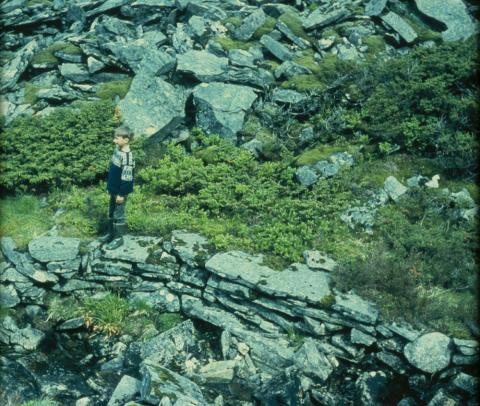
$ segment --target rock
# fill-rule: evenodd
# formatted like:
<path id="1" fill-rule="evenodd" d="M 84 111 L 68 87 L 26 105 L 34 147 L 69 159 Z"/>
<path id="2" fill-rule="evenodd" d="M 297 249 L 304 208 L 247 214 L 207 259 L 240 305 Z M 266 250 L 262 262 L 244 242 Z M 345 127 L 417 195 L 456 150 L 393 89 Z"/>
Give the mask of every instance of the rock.
<path id="1" fill-rule="evenodd" d="M 70 101 L 79 98 L 77 94 L 70 92 L 65 92 L 61 87 L 55 86 L 48 89 L 39 89 L 36 94 L 36 98 L 55 102 L 62 101 Z"/>
<path id="2" fill-rule="evenodd" d="M 216 78 L 226 72 L 228 65 L 228 58 L 218 57 L 206 51 L 201 51 L 191 50 L 177 56 L 177 72 L 187 73 L 192 75 L 203 82 L 215 81 Z"/>
<path id="3" fill-rule="evenodd" d="M 241 145 L 240 147 L 245 149 L 249 151 L 257 158 L 259 158 L 263 153 L 263 142 L 255 138 Z"/>
<path id="4" fill-rule="evenodd" d="M 208 240 L 202 235 L 181 230 L 173 230 L 171 240 L 172 248 L 172 252 L 180 257 L 183 262 L 192 267 L 203 266 L 206 260 L 210 257 L 212 248 Z"/>
<path id="5" fill-rule="evenodd" d="M 237 360 L 226 360 L 224 361 L 214 361 L 207 364 L 200 368 L 199 373 L 206 382 L 206 383 L 217 384 L 225 384 L 229 383 L 233 380 L 234 376 L 234 371 L 237 364 Z"/>
<path id="6" fill-rule="evenodd" d="M 428 178 L 421 175 L 416 175 L 418 176 L 415 176 L 408 178 L 406 182 L 408 187 L 419 187 L 425 185 L 425 183 L 429 180 Z"/>
<path id="7" fill-rule="evenodd" d="M 70 279 L 66 283 L 62 285 L 58 284 L 53 287 L 52 286 L 52 290 L 56 292 L 70 292 L 80 290 L 101 289 L 102 285 L 98 283 L 81 280 L 75 279 Z"/>
<path id="8" fill-rule="evenodd" d="M 389 26 L 400 35 L 403 40 L 409 44 L 414 42 L 418 37 L 417 33 L 415 31 L 407 22 L 394 12 L 389 12 L 381 17 L 382 21 Z"/>
<path id="9" fill-rule="evenodd" d="M 365 15 L 370 16 L 379 16 L 383 11 L 388 1 L 389 0 L 370 0 L 365 6 Z"/>
<path id="10" fill-rule="evenodd" d="M 394 354 L 384 351 L 379 352 L 375 353 L 376 358 L 393 369 L 396 373 L 403 375 L 406 373 L 406 367 L 404 363 L 399 357 Z"/>
<path id="11" fill-rule="evenodd" d="M 380 406 L 384 404 L 382 398 L 386 392 L 388 384 L 387 375 L 382 371 L 373 371 L 371 372 L 364 372 L 357 380 L 355 384 L 355 404 L 361 406 Z"/>
<path id="12" fill-rule="evenodd" d="M 70 330 L 74 330 L 83 327 L 85 324 L 85 320 L 83 316 L 82 317 L 78 317 L 76 318 L 70 319 L 64 322 L 57 327 L 58 330 L 63 331 Z"/>
<path id="13" fill-rule="evenodd" d="M 286 46 L 272 38 L 270 35 L 266 34 L 261 37 L 260 42 L 269 52 L 281 61 L 285 61 L 293 59 L 294 55 Z"/>
<path id="14" fill-rule="evenodd" d="M 450 363 L 452 355 L 451 344 L 451 339 L 443 334 L 436 332 L 423 335 L 406 345 L 404 349 L 404 354 L 408 361 L 417 368 L 428 373 L 435 373 L 448 367 Z"/>
<path id="15" fill-rule="evenodd" d="M 9 316 L 5 316 L 0 322 L 0 341 L 7 345 L 14 346 L 18 346 L 28 351 L 37 349 L 45 337 L 43 332 L 28 325 L 27 327 L 23 328 L 18 327 L 14 319 Z"/>
<path id="16" fill-rule="evenodd" d="M 427 16 L 436 20 L 446 25 L 448 29 L 442 32 L 442 37 L 444 41 L 453 41 L 467 38 L 471 36 L 475 33 L 475 23 L 468 13 L 466 4 L 460 0 L 415 0 L 415 3 L 419 11 Z"/>
<path id="17" fill-rule="evenodd" d="M 400 336 L 408 340 L 409 341 L 413 341 L 419 337 L 421 333 L 422 332 L 415 330 L 412 326 L 408 325 L 410 324 L 393 322 L 387 326 L 388 329 Z"/>
<path id="18" fill-rule="evenodd" d="M 136 395 L 140 393 L 140 381 L 128 375 L 124 375 L 121 379 L 117 385 L 108 402 L 107 406 L 123 406 L 127 402 L 134 399 Z"/>
<path id="19" fill-rule="evenodd" d="M 475 202 L 471 196 L 467 189 L 463 188 L 460 192 L 450 194 L 450 197 L 456 207 L 459 207 L 464 209 L 468 209 L 475 208 L 476 206 Z"/>
<path id="20" fill-rule="evenodd" d="M 89 56 L 87 59 L 87 63 L 88 71 L 90 74 L 93 74 L 103 69 L 106 65 L 101 61 L 100 61 L 93 57 Z"/>
<path id="21" fill-rule="evenodd" d="M 307 49 L 311 47 L 310 43 L 306 40 L 294 34 L 287 25 L 280 21 L 277 21 L 276 26 L 277 29 L 286 37 L 301 49 Z"/>
<path id="22" fill-rule="evenodd" d="M 115 250 L 106 250 L 105 248 L 103 256 L 108 259 L 119 260 L 140 263 L 146 262 L 150 254 L 154 248 L 162 243 L 162 238 L 143 236 L 124 235 L 124 244 Z"/>
<path id="23" fill-rule="evenodd" d="M 334 49 L 338 58 L 342 60 L 347 60 L 354 61 L 359 59 L 363 56 L 362 55 L 357 49 L 355 46 L 348 44 L 338 44 Z"/>
<path id="24" fill-rule="evenodd" d="M 234 37 L 238 40 L 243 41 L 247 41 L 250 39 L 257 29 L 261 27 L 265 22 L 266 16 L 262 9 L 259 8 L 245 18 L 242 23 L 234 32 Z"/>
<path id="25" fill-rule="evenodd" d="M 332 366 L 324 354 L 318 351 L 315 342 L 311 339 L 307 339 L 302 346 L 299 351 L 294 354 L 294 363 L 300 371 L 308 376 L 318 379 L 322 383 L 326 382 L 333 370 Z"/>
<path id="26" fill-rule="evenodd" d="M 59 66 L 59 71 L 63 77 L 74 82 L 85 82 L 90 80 L 91 78 L 90 74 L 86 68 L 83 64 L 71 63 L 64 63 Z"/>
<path id="27" fill-rule="evenodd" d="M 177 128 L 183 120 L 185 116 L 185 112 L 184 107 L 186 98 L 186 94 L 181 88 L 173 86 L 159 77 L 155 77 L 144 71 L 137 73 L 131 83 L 130 88 L 126 96 L 118 105 L 124 122 L 139 136 L 151 137 L 155 135 L 165 135 Z"/>
<path id="28" fill-rule="evenodd" d="M 0 308 L 12 308 L 14 307 L 21 302 L 21 301 L 13 285 L 6 285 L 6 286 L 2 284 L 0 287 Z"/>
<path id="29" fill-rule="evenodd" d="M 297 75 L 309 74 L 313 73 L 309 69 L 303 66 L 291 61 L 287 61 L 283 62 L 279 67 L 275 69 L 274 74 L 277 79 L 283 78 L 289 79 Z"/>
<path id="30" fill-rule="evenodd" d="M 440 175 L 436 174 L 438 175 L 434 175 L 431 180 L 425 183 L 425 186 L 431 188 L 438 188 L 439 186 L 438 180 L 440 180 Z"/>
<path id="31" fill-rule="evenodd" d="M 289 297 L 308 302 L 320 305 L 324 304 L 325 299 L 331 295 L 331 291 L 329 286 L 330 280 L 330 275 L 325 272 L 312 270 L 305 265 L 294 263 L 288 268 L 282 271 L 266 277 L 265 282 L 258 284 L 257 289 L 275 297 Z"/>
<path id="32" fill-rule="evenodd" d="M 319 269 L 331 272 L 337 267 L 337 263 L 329 257 L 316 250 L 306 250 L 302 253 L 308 267 L 312 269 Z"/>
<path id="33" fill-rule="evenodd" d="M 159 311 L 164 312 L 178 312 L 180 309 L 180 302 L 178 297 L 170 292 L 168 289 L 162 289 L 152 292 L 139 292 L 137 291 L 131 292 L 128 298 L 130 302 L 137 302 L 144 303 Z"/>
<path id="34" fill-rule="evenodd" d="M 371 302 L 365 300 L 353 293 L 343 294 L 339 293 L 335 295 L 335 304 L 332 305 L 332 309 L 348 317 L 366 324 L 375 324 L 379 316 L 379 311 L 376 305 Z"/>
<path id="35" fill-rule="evenodd" d="M 319 7 L 310 14 L 308 16 L 303 22 L 302 25 L 304 29 L 309 30 L 326 27 L 327 26 L 340 21 L 350 16 L 351 14 L 347 9 L 343 8 L 338 9 L 332 11 L 328 13 L 324 13 L 321 7 Z"/>
<path id="36" fill-rule="evenodd" d="M 350 228 L 354 229 L 358 225 L 364 228 L 365 231 L 371 233 L 374 222 L 374 216 L 375 210 L 370 208 L 361 206 L 362 207 L 353 207 L 346 210 L 340 217 Z"/>
<path id="37" fill-rule="evenodd" d="M 155 399 L 156 405 L 165 396 L 176 400 L 175 404 L 187 406 L 189 404 L 193 404 L 197 406 L 208 406 L 199 387 L 195 383 L 168 369 L 148 359 L 142 362 L 140 370 L 142 375 L 142 380 L 140 392 L 142 399 L 148 398 Z"/>
<path id="38" fill-rule="evenodd" d="M 30 241 L 28 245 L 28 249 L 31 256 L 35 259 L 41 262 L 62 261 L 73 260 L 79 255 L 80 239 L 76 238 L 56 237 L 40 237 Z"/>
<path id="39" fill-rule="evenodd" d="M 408 189 L 402 184 L 394 177 L 392 176 L 388 176 L 390 177 L 387 177 L 384 183 L 384 189 L 385 191 L 394 202 L 397 202 L 402 195 L 406 193 Z"/>
<path id="40" fill-rule="evenodd" d="M 38 48 L 38 44 L 36 40 L 32 40 L 16 53 L 14 58 L 2 69 L 2 74 L 0 80 L 0 92 L 5 93 L 10 90 L 14 89 L 16 84 L 18 80 L 29 64 Z"/>
<path id="41" fill-rule="evenodd" d="M 309 100 L 308 96 L 302 93 L 289 89 L 285 89 L 277 88 L 272 91 L 272 100 L 277 103 L 294 104 L 300 103 Z"/>
<path id="42" fill-rule="evenodd" d="M 477 393 L 478 385 L 478 378 L 462 372 L 455 377 L 452 381 L 453 386 L 464 392 L 469 393 L 467 394 L 473 395 Z"/>
<path id="43" fill-rule="evenodd" d="M 340 165 L 336 163 L 332 163 L 325 160 L 320 160 L 313 165 L 313 169 L 323 178 L 328 178 L 332 177 L 336 175 L 340 169 Z"/>
<path id="44" fill-rule="evenodd" d="M 302 166 L 296 170 L 295 175 L 297 179 L 302 185 L 307 187 L 313 185 L 318 179 L 318 175 L 308 166 Z"/>
<path id="45" fill-rule="evenodd" d="M 218 134 L 227 138 L 234 138 L 237 132 L 242 129 L 245 113 L 251 106 L 257 97 L 254 91 L 250 87 L 229 84 L 212 82 L 213 83 L 203 83 L 195 87 L 193 94 L 196 113 L 197 124 L 209 134 Z"/>
<path id="46" fill-rule="evenodd" d="M 370 346 L 376 342 L 376 338 L 357 329 L 353 328 L 351 331 L 350 336 L 350 341 L 354 344 L 358 344 L 366 346 Z"/>
<path id="47" fill-rule="evenodd" d="M 203 17 L 197 16 L 192 16 L 188 21 L 188 25 L 192 32 L 195 37 L 200 38 L 204 36 L 207 31 L 206 22 L 206 21 Z"/>
<path id="48" fill-rule="evenodd" d="M 460 404 L 453 398 L 448 395 L 444 389 L 439 389 L 433 398 L 428 402 L 427 406 L 459 406 Z"/>
<path id="49" fill-rule="evenodd" d="M 334 164 L 338 164 L 336 165 L 351 167 L 354 163 L 354 159 L 352 155 L 347 152 L 337 152 L 330 155 L 328 159 Z"/>
<path id="50" fill-rule="evenodd" d="M 240 49 L 231 49 L 228 54 L 228 57 L 231 64 L 237 66 L 254 68 L 256 67 L 255 63 L 256 59 L 250 52 Z"/>

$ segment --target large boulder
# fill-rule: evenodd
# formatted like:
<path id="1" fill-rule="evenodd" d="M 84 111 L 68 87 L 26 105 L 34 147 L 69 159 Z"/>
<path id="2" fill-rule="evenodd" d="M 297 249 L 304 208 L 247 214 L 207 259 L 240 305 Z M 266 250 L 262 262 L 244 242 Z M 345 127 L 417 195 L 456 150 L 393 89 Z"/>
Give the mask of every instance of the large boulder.
<path id="1" fill-rule="evenodd" d="M 193 91 L 193 98 L 196 109 L 196 117 L 197 125 L 203 129 L 209 134 L 218 134 L 227 138 L 234 138 L 237 132 L 242 130 L 245 114 L 257 97 L 256 93 L 250 87 L 215 82 L 210 83 L 203 83 L 195 87 Z"/>
<path id="2" fill-rule="evenodd" d="M 438 332 L 433 332 L 421 336 L 415 340 L 407 344 L 404 349 L 404 354 L 408 361 L 417 368 L 427 373 L 432 374 L 449 367 L 452 355 L 451 343 L 451 339 L 445 335 Z"/>
<path id="3" fill-rule="evenodd" d="M 161 78 L 152 76 L 149 72 L 143 70 L 136 74 L 131 84 L 129 91 L 124 99 L 119 102 L 118 106 L 120 109 L 123 120 L 137 135 L 150 137 L 157 135 L 166 135 L 179 126 L 185 116 L 185 108 L 186 92 L 181 87 L 175 87 Z"/>
<path id="4" fill-rule="evenodd" d="M 443 41 L 453 41 L 467 38 L 474 34 L 476 25 L 468 13 L 465 3 L 461 0 L 415 0 L 418 10 L 427 16 L 444 24 L 447 26 L 447 30 L 442 32 Z"/>

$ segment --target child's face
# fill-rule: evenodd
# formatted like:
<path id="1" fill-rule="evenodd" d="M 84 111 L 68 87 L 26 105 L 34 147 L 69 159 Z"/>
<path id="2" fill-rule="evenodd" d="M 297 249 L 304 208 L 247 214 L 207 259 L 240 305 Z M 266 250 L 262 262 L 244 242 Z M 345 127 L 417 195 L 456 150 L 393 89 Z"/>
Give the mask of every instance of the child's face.
<path id="1" fill-rule="evenodd" d="M 113 142 L 120 148 L 121 148 L 129 143 L 129 139 L 127 138 L 125 138 L 120 135 L 115 134 Z"/>

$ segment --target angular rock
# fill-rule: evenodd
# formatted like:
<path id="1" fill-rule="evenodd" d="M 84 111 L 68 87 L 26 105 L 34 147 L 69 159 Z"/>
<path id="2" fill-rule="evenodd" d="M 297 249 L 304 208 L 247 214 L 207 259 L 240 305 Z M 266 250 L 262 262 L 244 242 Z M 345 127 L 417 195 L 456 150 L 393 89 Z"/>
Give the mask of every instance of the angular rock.
<path id="1" fill-rule="evenodd" d="M 374 216 L 375 210 L 367 207 L 359 206 L 361 207 L 353 207 L 346 210 L 346 212 L 342 213 L 340 217 L 350 228 L 355 229 L 355 226 L 359 225 L 359 226 L 363 227 L 366 232 L 372 233 L 372 228 L 374 224 Z"/>
<path id="2" fill-rule="evenodd" d="M 379 316 L 379 311 L 376 305 L 359 297 L 359 296 L 353 293 L 342 294 L 342 293 L 335 294 L 335 304 L 332 305 L 332 309 L 355 320 L 368 324 L 375 324 Z"/>
<path id="3" fill-rule="evenodd" d="M 308 186 L 306 187 L 313 185 L 318 179 L 318 175 L 308 166 L 302 166 L 296 170 L 295 174 L 296 178 L 303 186 Z"/>
<path id="4" fill-rule="evenodd" d="M 295 104 L 307 101 L 309 98 L 307 95 L 290 89 L 286 89 L 276 88 L 272 93 L 272 100 L 277 103 Z"/>
<path id="5" fill-rule="evenodd" d="M 8 345 L 21 347 L 25 350 L 36 350 L 45 337 L 45 334 L 41 331 L 30 326 L 23 328 L 18 327 L 14 319 L 9 316 L 5 316 L 0 322 L 0 341 Z"/>
<path id="6" fill-rule="evenodd" d="M 140 388 L 141 382 L 133 377 L 126 375 L 124 375 L 120 380 L 117 385 L 108 402 L 107 406 L 123 406 L 127 402 L 134 399 L 140 392 Z"/>
<path id="7" fill-rule="evenodd" d="M 415 3 L 419 11 L 429 17 L 441 22 L 447 26 L 447 30 L 442 32 L 442 37 L 444 41 L 453 41 L 467 38 L 471 36 L 475 33 L 475 23 L 470 16 L 465 3 L 461 0 L 415 0 Z"/>
<path id="8" fill-rule="evenodd" d="M 150 254 L 154 248 L 162 243 L 162 238 L 146 236 L 140 236 L 124 235 L 124 244 L 115 250 L 104 250 L 103 256 L 108 259 L 126 261 L 138 263 L 142 263 L 146 262 Z"/>
<path id="9" fill-rule="evenodd" d="M 423 335 L 406 345 L 404 349 L 404 354 L 408 361 L 417 368 L 428 373 L 434 373 L 439 371 L 448 367 L 450 363 L 452 355 L 451 344 L 451 339 L 443 334 L 436 332 Z"/>
<path id="10" fill-rule="evenodd" d="M 264 12 L 260 7 L 244 19 L 242 23 L 234 32 L 234 37 L 241 41 L 248 41 L 252 36 L 258 28 L 259 28 L 265 23 L 266 17 Z"/>
<path id="11" fill-rule="evenodd" d="M 280 21 L 277 21 L 276 26 L 277 29 L 291 41 L 300 48 L 303 49 L 307 49 L 311 47 L 310 43 L 306 40 L 294 34 L 287 25 Z"/>
<path id="12" fill-rule="evenodd" d="M 327 26 L 340 21 L 350 16 L 351 14 L 347 9 L 343 8 L 339 9 L 326 13 L 319 7 L 310 14 L 308 16 L 303 22 L 302 25 L 304 29 L 309 30 L 326 27 Z"/>
<path id="13" fill-rule="evenodd" d="M 10 90 L 14 88 L 19 78 L 26 69 L 33 57 L 38 48 L 37 40 L 32 40 L 19 51 L 15 55 L 15 56 L 7 65 L 3 67 L 1 76 L 0 81 L 0 92 L 5 93 Z"/>
<path id="14" fill-rule="evenodd" d="M 337 267 L 337 263 L 331 258 L 327 256 L 316 250 L 303 250 L 303 256 L 305 260 L 308 267 L 312 269 L 319 269 L 331 272 Z"/>
<path id="15" fill-rule="evenodd" d="M 388 176 L 390 177 L 387 177 L 384 183 L 384 189 L 385 191 L 393 201 L 397 202 L 400 197 L 407 192 L 408 189 L 402 184 L 394 177 L 392 176 Z"/>
<path id="16" fill-rule="evenodd" d="M 228 57 L 231 64 L 237 66 L 254 68 L 256 67 L 255 62 L 255 57 L 250 52 L 240 49 L 231 49 L 228 54 Z"/>
<path id="17" fill-rule="evenodd" d="M 144 303 L 159 311 L 164 312 L 178 312 L 180 309 L 180 302 L 178 297 L 170 292 L 168 289 L 162 289 L 152 292 L 147 292 L 137 291 L 131 292 L 128 298 L 130 302 L 139 302 Z"/>
<path id="18" fill-rule="evenodd" d="M 388 1 L 389 0 L 370 0 L 365 6 L 365 15 L 370 16 L 379 16 L 383 11 Z"/>
<path id="19" fill-rule="evenodd" d="M 87 58 L 87 62 L 88 72 L 91 74 L 93 74 L 103 69 L 106 65 L 101 61 L 96 59 L 96 58 L 90 56 Z"/>
<path id="20" fill-rule="evenodd" d="M 388 12 L 387 14 L 381 17 L 382 21 L 389 26 L 400 35 L 403 40 L 409 44 L 414 42 L 418 37 L 418 36 L 414 29 L 402 18 L 397 14 L 393 12 Z"/>
<path id="21" fill-rule="evenodd" d="M 266 34 L 261 37 L 260 42 L 268 51 L 281 61 L 285 61 L 293 59 L 294 55 L 287 47 L 270 36 L 270 35 Z"/>
<path id="22" fill-rule="evenodd" d="M 350 339 L 353 344 L 359 344 L 367 346 L 369 346 L 375 343 L 376 341 L 375 337 L 372 336 L 364 333 L 361 331 L 354 328 L 353 328 L 350 335 Z"/>
<path id="23" fill-rule="evenodd" d="M 180 257 L 183 262 L 194 268 L 199 266 L 203 266 L 204 262 L 211 256 L 212 247 L 207 239 L 202 235 L 182 230 L 173 230 L 171 240 L 172 252 Z"/>
<path id="24" fill-rule="evenodd" d="M 478 385 L 478 378 L 465 373 L 461 372 L 452 380 L 452 385 L 464 392 L 469 393 L 467 394 L 473 395 L 477 393 Z"/>
<path id="25" fill-rule="evenodd" d="M 307 339 L 302 346 L 299 351 L 294 354 L 294 363 L 300 371 L 308 376 L 311 376 L 320 380 L 323 384 L 327 380 L 333 371 L 333 367 L 323 353 L 319 352 L 313 339 Z"/>
<path id="26" fill-rule="evenodd" d="M 87 69 L 83 64 L 71 63 L 64 63 L 59 66 L 59 70 L 61 75 L 65 78 L 74 82 L 88 82 L 91 78 L 90 74 Z"/>
<path id="27" fill-rule="evenodd" d="M 177 88 L 160 78 L 154 77 L 143 71 L 137 73 L 132 81 L 130 88 L 126 96 L 118 105 L 124 122 L 139 136 L 143 136 L 150 137 L 156 135 L 164 135 L 169 133 L 173 130 L 178 127 L 185 117 L 185 112 L 184 107 L 186 98 L 186 94 L 181 88 Z"/>
<path id="28" fill-rule="evenodd" d="M 313 169 L 323 178 L 328 178 L 332 177 L 336 175 L 340 169 L 340 165 L 338 164 L 329 162 L 325 160 L 320 160 L 313 165 Z"/>
<path id="29" fill-rule="evenodd" d="M 0 308 L 12 308 L 16 306 L 16 305 L 20 303 L 20 299 L 13 285 L 1 285 L 0 288 Z"/>
<path id="30" fill-rule="evenodd" d="M 189 50 L 183 54 L 179 54 L 177 57 L 177 72 L 187 73 L 192 75 L 202 82 L 214 81 L 218 76 L 223 74 L 227 71 L 228 65 L 228 58 L 218 57 L 206 51 Z"/>
<path id="31" fill-rule="evenodd" d="M 283 78 L 289 79 L 293 77 L 298 75 L 311 74 L 312 72 L 307 68 L 294 62 L 290 61 L 284 61 L 279 67 L 275 69 L 274 74 L 277 79 Z"/>
<path id="32" fill-rule="evenodd" d="M 406 372 L 406 366 L 402 360 L 397 356 L 394 354 L 387 352 L 382 351 L 380 352 L 375 353 L 376 358 L 393 369 L 396 373 L 404 375 Z"/>
<path id="33" fill-rule="evenodd" d="M 384 404 L 382 399 L 388 389 L 388 382 L 387 375 L 382 371 L 373 371 L 371 372 L 364 372 L 357 380 L 355 384 L 356 388 L 355 395 L 355 404 L 361 406 L 380 406 Z"/>
<path id="34" fill-rule="evenodd" d="M 41 237 L 32 240 L 29 242 L 28 247 L 30 255 L 35 259 L 41 262 L 62 261 L 73 260 L 79 255 L 80 239 L 76 238 L 56 237 Z"/>
<path id="35" fill-rule="evenodd" d="M 400 336 L 410 341 L 414 340 L 420 336 L 421 332 L 416 330 L 411 326 L 405 323 L 401 323 L 393 322 L 387 326 L 388 329 Z"/>
<path id="36" fill-rule="evenodd" d="M 80 328 L 84 326 L 85 326 L 85 320 L 83 316 L 67 320 L 57 327 L 57 329 L 61 331 L 72 330 Z"/>
<path id="37" fill-rule="evenodd" d="M 443 389 L 439 389 L 433 398 L 428 402 L 427 406 L 460 406 L 459 402 L 447 394 L 445 390 Z"/>
<path id="38" fill-rule="evenodd" d="M 206 383 L 217 384 L 227 384 L 233 381 L 237 360 L 225 360 L 223 361 L 214 361 L 209 363 L 205 365 L 200 368 L 199 373 L 205 381 Z"/>
<path id="39" fill-rule="evenodd" d="M 251 106 L 257 97 L 254 91 L 250 87 L 213 82 L 211 83 L 203 83 L 194 88 L 193 94 L 196 113 L 197 124 L 209 134 L 218 134 L 227 138 L 234 138 L 237 132 L 242 130 L 245 113 Z"/>

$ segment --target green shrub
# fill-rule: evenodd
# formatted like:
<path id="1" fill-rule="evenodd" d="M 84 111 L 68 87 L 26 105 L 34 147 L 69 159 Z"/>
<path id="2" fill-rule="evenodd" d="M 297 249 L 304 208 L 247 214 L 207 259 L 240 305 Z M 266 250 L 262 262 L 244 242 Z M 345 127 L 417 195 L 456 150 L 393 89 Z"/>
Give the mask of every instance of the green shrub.
<path id="1" fill-rule="evenodd" d="M 215 42 L 219 43 L 226 51 L 228 51 L 232 49 L 238 49 L 247 50 L 256 43 L 253 41 L 243 41 L 235 40 L 231 38 L 228 36 L 218 36 L 216 37 L 215 38 Z"/>
<path id="2" fill-rule="evenodd" d="M 104 100 L 113 100 L 118 95 L 122 100 L 126 95 L 130 87 L 132 80 L 131 78 L 124 80 L 119 80 L 103 83 L 99 85 L 96 91 L 96 96 Z"/>
<path id="3" fill-rule="evenodd" d="M 11 191 L 44 191 L 75 184 L 82 185 L 94 182 L 106 173 L 112 150 L 112 140 L 113 130 L 118 124 L 113 115 L 113 105 L 109 102 L 79 103 L 76 108 L 59 108 L 49 115 L 40 117 L 20 117 L 3 130 L 3 141 L 0 147 L 0 156 L 2 161 L 0 186 Z"/>

